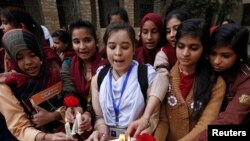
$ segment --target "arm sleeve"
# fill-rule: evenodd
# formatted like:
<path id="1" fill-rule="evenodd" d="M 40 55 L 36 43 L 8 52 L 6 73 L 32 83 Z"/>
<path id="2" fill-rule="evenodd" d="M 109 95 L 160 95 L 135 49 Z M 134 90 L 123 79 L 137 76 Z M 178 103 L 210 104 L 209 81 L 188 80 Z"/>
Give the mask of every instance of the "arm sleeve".
<path id="1" fill-rule="evenodd" d="M 248 79 L 239 85 L 238 86 L 236 90 L 236 93 L 232 100 L 229 102 L 224 112 L 220 113 L 218 118 L 212 123 L 215 124 L 242 124 L 246 119 L 250 112 L 250 80 L 248 77 Z"/>
<path id="2" fill-rule="evenodd" d="M 161 105 L 160 111 L 159 122 L 156 129 L 154 133 L 154 136 L 157 141 L 166 141 L 167 139 L 169 127 L 168 124 L 168 117 L 166 111 L 166 99 L 164 99 Z"/>
<path id="3" fill-rule="evenodd" d="M 218 114 L 219 114 L 221 105 L 224 98 L 225 93 L 226 85 L 224 81 L 221 77 L 218 77 L 217 83 L 216 84 L 212 91 L 212 94 L 210 100 L 207 105 L 200 118 L 198 122 L 192 130 L 187 135 L 180 139 L 180 141 L 183 141 L 192 140 L 202 131 L 206 129 L 208 124 L 210 124 L 213 120 L 217 118 Z"/>
<path id="4" fill-rule="evenodd" d="M 157 71 L 158 68 L 163 68 L 168 69 L 169 67 L 169 63 L 168 58 L 164 52 L 163 53 L 162 48 L 156 55 L 154 63 L 154 69 L 155 67 Z"/>
<path id="5" fill-rule="evenodd" d="M 168 88 L 168 77 L 166 76 L 162 76 L 159 74 L 155 72 L 154 68 L 150 65 L 148 67 L 148 74 L 149 86 L 147 92 L 148 97 L 146 98 L 148 99 L 151 97 L 149 96 L 154 96 L 160 100 L 160 103 L 164 98 Z M 157 125 L 159 121 L 159 117 L 160 105 L 158 107 L 154 107 L 156 108 L 153 112 L 153 113 L 150 117 L 149 123 L 150 121 L 150 127 L 144 130 L 143 132 L 146 132 L 152 134 L 156 128 Z"/>
<path id="6" fill-rule="evenodd" d="M 1 84 L 0 85 L 0 111 L 1 113 L 5 118 L 7 126 L 10 131 L 18 140 L 25 141 L 34 141 L 38 133 L 42 132 L 36 129 L 35 129 L 30 121 L 27 117 L 27 116 L 22 107 L 20 103 L 13 94 L 11 90 L 7 85 Z"/>
<path id="7" fill-rule="evenodd" d="M 95 130 L 104 131 L 107 135 L 108 133 L 108 129 L 105 122 L 103 118 L 103 113 L 101 109 L 101 106 L 99 100 L 99 93 L 97 84 L 97 80 L 98 74 L 96 74 L 92 79 L 91 83 L 92 99 L 92 104 L 94 111 L 96 115 L 96 119 L 95 126 L 94 125 L 95 129 Z M 106 126 L 103 126 L 104 124 Z M 100 126 L 101 124 L 102 126 Z"/>
<path id="8" fill-rule="evenodd" d="M 63 65 L 62 63 L 61 73 L 60 71 L 62 81 L 63 83 L 63 95 L 64 97 L 72 95 L 70 96 L 76 96 L 73 94 L 77 91 L 76 90 L 72 81 L 70 78 L 70 64 L 69 60 L 64 60 Z"/>

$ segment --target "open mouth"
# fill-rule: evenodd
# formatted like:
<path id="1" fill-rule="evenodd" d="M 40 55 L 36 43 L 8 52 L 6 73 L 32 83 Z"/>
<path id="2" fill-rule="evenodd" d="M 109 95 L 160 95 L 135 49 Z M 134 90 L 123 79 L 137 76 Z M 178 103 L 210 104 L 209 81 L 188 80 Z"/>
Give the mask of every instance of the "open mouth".
<path id="1" fill-rule="evenodd" d="M 26 69 L 25 68 L 25 72 L 29 74 L 36 74 L 37 72 L 37 68 L 35 67 L 30 67 Z"/>
<path id="2" fill-rule="evenodd" d="M 119 65 L 123 63 L 125 61 L 123 60 L 113 60 L 114 63 Z"/>

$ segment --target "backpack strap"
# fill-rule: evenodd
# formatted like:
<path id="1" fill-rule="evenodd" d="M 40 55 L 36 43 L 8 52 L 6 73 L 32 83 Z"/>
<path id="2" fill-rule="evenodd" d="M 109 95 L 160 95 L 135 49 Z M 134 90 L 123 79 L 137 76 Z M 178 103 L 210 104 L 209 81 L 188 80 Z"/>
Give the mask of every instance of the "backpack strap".
<path id="1" fill-rule="evenodd" d="M 147 97 L 148 81 L 147 75 L 148 73 L 147 66 L 143 64 L 139 64 L 138 69 L 138 80 L 141 90 L 142 91 L 145 103 L 146 103 Z M 103 69 L 101 69 L 98 75 L 97 81 L 98 85 L 98 90 L 99 92 L 100 88 L 102 82 L 104 78 L 108 72 L 111 66 L 109 65 L 105 65 Z"/>
<path id="2" fill-rule="evenodd" d="M 147 96 L 148 82 L 148 76 L 147 78 L 148 74 L 147 65 L 143 64 L 139 64 L 138 69 L 138 82 L 139 82 L 142 93 L 143 93 L 144 100 L 145 104 L 147 100 Z"/>
<path id="3" fill-rule="evenodd" d="M 104 78 L 108 72 L 111 66 L 112 65 L 105 65 L 100 71 L 98 75 L 97 82 L 98 86 L 98 90 L 99 92 L 100 88 L 102 82 Z"/>

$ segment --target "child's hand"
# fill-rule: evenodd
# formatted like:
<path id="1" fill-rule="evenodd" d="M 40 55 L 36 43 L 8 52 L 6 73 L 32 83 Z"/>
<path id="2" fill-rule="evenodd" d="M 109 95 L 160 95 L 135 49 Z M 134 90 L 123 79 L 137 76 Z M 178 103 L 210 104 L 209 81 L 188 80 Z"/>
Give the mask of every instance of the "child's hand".
<path id="1" fill-rule="evenodd" d="M 87 140 L 84 141 L 107 141 L 107 135 L 103 133 L 101 133 L 98 131 L 93 131 L 93 132 L 89 137 Z"/>
<path id="2" fill-rule="evenodd" d="M 82 113 L 82 111 L 83 111 L 81 107 L 68 107 L 65 112 L 65 118 L 66 118 L 68 122 L 73 123 L 74 123 L 74 122 L 76 115 L 77 112 Z"/>
<path id="3" fill-rule="evenodd" d="M 78 140 L 71 137 L 67 137 L 65 133 L 59 132 L 60 133 L 48 134 L 47 133 L 45 140 L 48 141 L 76 141 Z"/>
<path id="4" fill-rule="evenodd" d="M 56 118 L 55 118 L 57 113 L 55 112 L 49 112 L 41 107 L 36 105 L 33 105 L 33 107 L 39 112 L 35 114 L 33 114 L 33 116 L 32 121 L 36 128 L 40 127 L 54 120 L 56 120 Z"/>
<path id="5" fill-rule="evenodd" d="M 149 120 L 143 117 L 141 117 L 141 118 L 137 120 L 132 122 L 128 127 L 126 131 L 126 136 L 131 136 L 136 138 L 142 131 L 150 126 L 149 121 Z"/>
<path id="6" fill-rule="evenodd" d="M 84 130 L 91 131 L 92 129 L 91 122 L 92 118 L 91 120 L 91 114 L 89 112 L 85 112 L 81 115 L 82 117 L 82 121 L 79 128 L 81 132 L 82 131 L 86 131 Z"/>

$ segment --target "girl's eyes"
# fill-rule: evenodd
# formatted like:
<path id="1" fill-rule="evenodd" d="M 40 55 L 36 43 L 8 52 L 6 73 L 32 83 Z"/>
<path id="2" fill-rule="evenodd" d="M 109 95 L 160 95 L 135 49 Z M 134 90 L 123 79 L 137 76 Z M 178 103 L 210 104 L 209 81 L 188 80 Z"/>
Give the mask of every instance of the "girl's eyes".
<path id="1" fill-rule="evenodd" d="M 24 56 L 25 55 L 18 55 L 16 56 L 16 60 L 21 60 L 25 58 L 26 57 L 28 57 L 33 58 L 38 56 L 36 54 L 32 52 L 32 53 L 29 54 Z"/>
<path id="2" fill-rule="evenodd" d="M 84 44 L 85 43 L 88 43 L 92 41 L 94 39 L 90 38 L 87 38 L 82 40 Z M 80 42 L 80 40 L 76 39 L 72 41 L 74 44 L 79 44 Z"/>
<path id="3" fill-rule="evenodd" d="M 197 51 L 199 47 L 196 45 L 192 45 L 194 46 L 190 46 L 190 49 L 195 51 L 196 49 Z"/>
<path id="4" fill-rule="evenodd" d="M 111 46 L 111 44 L 107 46 L 109 47 L 109 48 L 113 50 L 113 48 L 114 50 L 116 46 L 112 44 Z"/>
<path id="5" fill-rule="evenodd" d="M 225 58 L 230 58 L 231 55 L 221 55 Z"/>
<path id="6" fill-rule="evenodd" d="M 72 42 L 75 44 L 79 44 L 81 42 L 78 40 L 73 40 Z"/>
<path id="7" fill-rule="evenodd" d="M 177 43 L 176 46 L 177 47 L 181 49 L 185 47 L 183 44 Z"/>
<path id="8" fill-rule="evenodd" d="M 116 45 L 114 44 L 109 44 L 108 47 L 112 50 L 114 50 L 116 47 Z M 129 47 L 129 45 L 121 45 L 121 48 L 125 50 L 127 50 Z"/>

